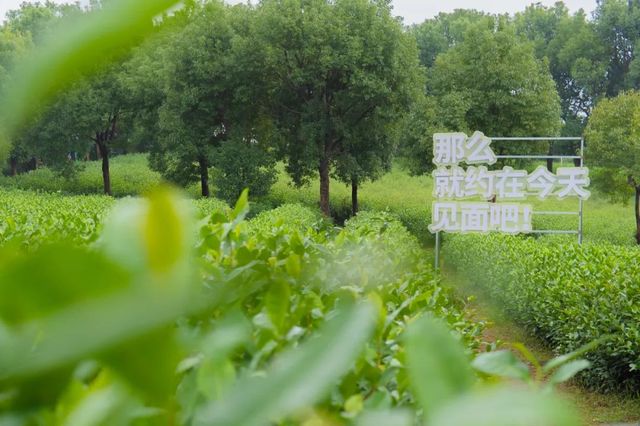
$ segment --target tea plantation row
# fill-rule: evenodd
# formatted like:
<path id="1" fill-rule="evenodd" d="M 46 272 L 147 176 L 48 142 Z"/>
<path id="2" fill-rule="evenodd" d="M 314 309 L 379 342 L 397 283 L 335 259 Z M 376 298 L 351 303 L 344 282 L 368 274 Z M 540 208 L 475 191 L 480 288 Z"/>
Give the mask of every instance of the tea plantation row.
<path id="1" fill-rule="evenodd" d="M 87 195 L 65 196 L 58 193 L 37 192 L 0 188 L 0 245 L 9 244 L 28 246 L 37 246 L 50 240 L 65 241 L 76 244 L 87 244 L 93 242 L 98 236 L 101 229 L 103 220 L 116 203 L 113 198 L 99 195 Z M 201 216 L 208 215 L 211 211 L 229 209 L 225 202 L 213 199 L 200 199 L 191 201 Z"/>
<path id="2" fill-rule="evenodd" d="M 569 352 L 589 342 L 608 336 L 587 357 L 594 365 L 582 374 L 582 379 L 590 386 L 604 390 L 640 391 L 640 274 L 639 249 L 608 244 L 587 244 L 583 246 L 537 241 L 533 239 L 499 235 L 485 236 L 460 235 L 449 239 L 444 250 L 444 259 L 472 282 L 484 290 L 518 322 L 543 339 L 559 353 Z"/>
<path id="3" fill-rule="evenodd" d="M 306 208 L 288 205 L 246 221 L 247 201 L 241 198 L 234 211 L 215 209 L 197 224 L 188 218 L 194 206 L 162 190 L 148 199 L 121 200 L 107 219 L 102 220 L 111 203 L 98 198 L 39 197 L 31 204 L 23 192 L 9 195 L 24 204 L 10 204 L 15 218 L 21 218 L 25 239 L 12 224 L 10 238 L 25 243 L 18 247 L 5 240 L 0 252 L 0 310 L 2 317 L 0 367 L 0 420 L 21 424 L 264 424 L 270 421 L 411 425 L 416 415 L 434 425 L 443 425 L 467 413 L 460 405 L 526 405 L 532 409 L 523 411 L 526 421 L 572 425 L 577 423 L 561 404 L 537 394 L 497 390 L 473 394 L 474 377 L 467 360 L 477 346 L 482 325 L 466 319 L 463 305 L 436 281 L 416 239 L 389 214 L 364 214 L 338 230 Z M 454 420 L 458 425 L 475 424 L 479 414 L 495 425 L 496 410 L 474 411 L 474 418 Z M 21 208 L 35 213 L 33 223 L 21 216 Z M 437 316 L 448 328 L 424 317 L 425 313 Z M 58 238 L 79 231 L 83 238 Z M 453 340 L 448 329 L 454 330 L 459 341 Z M 96 219 L 85 223 L 89 211 Z"/>

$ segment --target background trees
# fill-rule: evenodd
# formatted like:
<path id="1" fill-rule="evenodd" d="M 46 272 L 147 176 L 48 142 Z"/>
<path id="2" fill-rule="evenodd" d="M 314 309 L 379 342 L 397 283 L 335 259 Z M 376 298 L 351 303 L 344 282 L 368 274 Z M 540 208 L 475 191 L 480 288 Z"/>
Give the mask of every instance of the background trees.
<path id="1" fill-rule="evenodd" d="M 575 136 L 581 133 L 596 101 L 603 92 L 606 76 L 605 46 L 596 33 L 594 23 L 589 21 L 584 13 L 580 11 L 573 15 L 569 14 L 568 9 L 560 2 L 553 7 L 547 7 L 537 4 L 529 6 L 523 13 L 516 15 L 515 22 L 516 31 L 534 43 L 536 55 L 539 59 L 546 59 L 549 63 L 549 68 L 559 94 L 561 102 L 563 124 L 562 135 L 567 136 Z"/>
<path id="2" fill-rule="evenodd" d="M 74 170 L 77 165 L 76 160 L 89 156 L 102 161 L 103 190 L 105 194 L 111 195 L 111 183 L 109 165 L 109 159 L 114 149 L 127 150 L 129 142 L 126 134 L 132 129 L 131 122 L 134 112 L 138 107 L 136 99 L 128 95 L 121 79 L 122 65 L 116 64 L 95 75 L 77 81 L 53 102 L 44 109 L 35 122 L 23 132 L 18 146 L 35 156 L 46 160 L 47 165 L 69 176 L 73 175 Z"/>
<path id="3" fill-rule="evenodd" d="M 71 177 L 80 159 L 100 157 L 103 163 L 104 191 L 109 194 L 109 157 L 115 153 L 136 151 L 149 152 L 150 164 L 166 178 L 184 186 L 199 181 L 201 194 L 233 199 L 245 185 L 258 195 L 273 181 L 275 163 L 280 160 L 296 186 L 316 179 L 320 182 L 319 205 L 329 215 L 330 176 L 352 187 L 352 212 L 358 211 L 358 186 L 385 173 L 397 158 L 415 174 L 431 170 L 431 136 L 435 131 L 482 131 L 489 135 L 581 135 L 597 102 L 640 85 L 640 61 L 637 57 L 639 7 L 636 1 L 614 0 L 599 2 L 593 17 L 581 11 L 572 14 L 561 1 L 550 7 L 534 4 L 514 16 L 496 16 L 466 9 L 443 14 L 407 29 L 393 16 L 388 0 L 265 0 L 254 6 L 227 6 L 221 0 L 193 1 L 155 21 L 151 37 L 98 75 L 85 76 L 67 89 L 14 137 L 6 173 L 17 174 L 39 161 Z M 48 40 L 48 32 L 67 18 L 88 11 L 76 5 L 45 4 L 25 4 L 10 13 L 0 30 L 0 89 L 6 85 L 15 59 Z M 573 153 L 577 147 L 563 144 L 549 153 Z M 92 2 L 89 9 L 102 8 L 101 2 Z M 538 152 L 546 147 L 526 145 Z"/>
<path id="4" fill-rule="evenodd" d="M 512 23 L 505 17 L 493 17 L 459 13 L 449 21 L 457 29 L 455 39 L 447 50 L 437 55 L 428 73 L 425 101 L 417 104 L 402 132 L 403 148 L 412 172 L 423 173 L 431 169 L 431 136 L 434 132 L 450 130 L 470 132 L 480 129 L 489 136 L 553 136 L 559 133 L 562 123 L 560 119 L 560 101 L 546 60 L 536 58 L 533 44 L 518 35 Z M 519 148 L 539 151 L 545 148 L 531 144 Z M 440 26 L 445 20 L 441 14 L 435 22 Z M 499 153 L 507 148 L 496 142 Z"/>
<path id="5" fill-rule="evenodd" d="M 465 120 L 469 129 L 481 129 L 485 134 L 495 136 L 552 136 L 558 132 L 561 124 L 559 118 L 560 112 L 558 96 L 546 63 L 535 58 L 532 45 L 518 39 L 512 27 L 499 21 L 496 29 L 480 25 L 470 26 L 460 43 L 436 59 L 430 84 L 432 93 L 438 97 L 458 97 L 466 107 Z"/>

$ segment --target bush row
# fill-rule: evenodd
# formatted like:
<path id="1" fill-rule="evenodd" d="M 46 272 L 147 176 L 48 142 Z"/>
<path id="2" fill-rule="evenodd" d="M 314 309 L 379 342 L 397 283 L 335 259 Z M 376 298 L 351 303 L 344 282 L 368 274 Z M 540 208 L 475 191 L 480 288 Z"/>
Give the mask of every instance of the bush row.
<path id="1" fill-rule="evenodd" d="M 473 283 L 481 287 L 518 322 L 543 339 L 558 353 L 565 353 L 604 336 L 611 336 L 587 356 L 593 363 L 593 367 L 582 374 L 582 379 L 591 387 L 603 390 L 614 389 L 635 392 L 640 391 L 640 278 L 639 249 L 602 243 L 579 246 L 575 244 L 544 243 L 533 239 L 500 235 L 483 236 L 471 235 L 460 235 L 448 239 L 444 249 L 444 259 Z"/>
<path id="2" fill-rule="evenodd" d="M 396 168 L 376 182 L 367 182 L 362 185 L 360 193 L 360 208 L 364 211 L 390 211 L 425 245 L 433 245 L 433 235 L 427 230 L 431 219 L 432 179 L 427 176 L 409 176 L 406 171 Z M 585 242 L 608 242 L 621 245 L 634 245 L 635 225 L 632 208 L 606 202 L 602 194 L 596 193 L 585 205 Z M 84 168 L 73 179 L 67 180 L 46 168 L 14 177 L 0 177 L 0 186 L 32 190 L 55 192 L 59 191 L 70 194 L 102 194 L 102 179 L 100 162 L 81 163 Z M 143 194 L 162 181 L 160 175 L 150 170 L 146 154 L 129 154 L 113 157 L 111 164 L 113 194 L 118 197 Z M 309 186 L 298 188 L 291 186 L 282 165 L 278 164 L 278 181 L 269 193 L 252 204 L 251 215 L 285 204 L 299 203 L 318 210 L 318 184 L 314 179 Z M 349 187 L 333 179 L 331 186 L 331 211 L 336 223 L 341 224 L 351 216 L 351 193 Z M 535 215 L 534 220 L 534 229 L 578 229 L 578 216 L 549 216 Z M 577 210 L 577 202 L 552 200 L 540 201 L 531 198 L 536 210 Z M 575 236 L 555 236 L 543 238 L 567 242 L 575 241 Z M 198 198 L 200 193 L 198 185 L 192 185 L 186 190 L 193 198 Z M 211 179 L 212 193 L 217 191 L 216 184 L 223 184 L 212 171 Z"/>
<path id="3" fill-rule="evenodd" d="M 52 241 L 66 241 L 76 245 L 91 243 L 97 239 L 101 230 L 102 223 L 108 212 L 119 202 L 111 197 L 99 195 L 81 195 L 69 196 L 58 193 L 28 191 L 13 189 L 0 189 L 0 245 L 11 243 L 29 247 L 38 246 L 43 242 Z M 208 216 L 215 211 L 228 211 L 228 205 L 223 201 L 213 198 L 190 200 L 200 217 Z"/>

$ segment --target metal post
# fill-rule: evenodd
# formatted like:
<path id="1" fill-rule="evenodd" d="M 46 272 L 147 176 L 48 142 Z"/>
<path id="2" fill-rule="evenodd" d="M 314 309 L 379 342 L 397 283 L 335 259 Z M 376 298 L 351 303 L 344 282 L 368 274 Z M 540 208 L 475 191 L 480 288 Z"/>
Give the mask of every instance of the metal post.
<path id="1" fill-rule="evenodd" d="M 579 218 L 578 241 L 579 245 L 582 245 L 583 241 L 583 203 L 584 205 L 582 198 L 579 201 Z M 584 167 L 584 137 L 582 137 L 580 143 L 580 167 Z"/>
<path id="2" fill-rule="evenodd" d="M 583 240 L 583 201 L 581 198 L 579 201 L 580 206 L 579 209 L 580 211 L 579 220 L 578 244 L 582 246 Z"/>
<path id="3" fill-rule="evenodd" d="M 440 246 L 440 231 L 436 232 L 435 253 L 435 269 L 436 273 L 439 270 Z"/>

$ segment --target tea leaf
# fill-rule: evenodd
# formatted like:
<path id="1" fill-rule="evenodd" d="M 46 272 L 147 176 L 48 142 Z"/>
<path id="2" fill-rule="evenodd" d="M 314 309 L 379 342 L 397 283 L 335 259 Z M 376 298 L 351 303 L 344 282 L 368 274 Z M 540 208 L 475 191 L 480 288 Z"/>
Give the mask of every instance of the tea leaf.
<path id="1" fill-rule="evenodd" d="M 469 391 L 474 381 L 473 375 L 462 346 L 453 337 L 450 330 L 438 320 L 425 316 L 410 325 L 405 335 L 407 364 L 417 399 L 425 412 L 425 418 L 429 418 L 441 405 Z"/>
<path id="2" fill-rule="evenodd" d="M 515 357 L 514 353 L 504 350 L 499 351 L 484 353 L 477 356 L 472 363 L 473 368 L 485 374 L 508 378 L 517 379 L 526 381 L 530 379 L 530 373 L 528 368 L 525 364 Z"/>
<path id="3" fill-rule="evenodd" d="M 436 412 L 428 426 L 514 426 L 528 426 L 551 425 L 558 426 L 576 426 L 581 425 L 574 412 L 561 400 L 554 396 L 546 396 L 536 393 L 510 388 L 503 388 L 480 394 L 468 395 L 451 402 Z"/>

